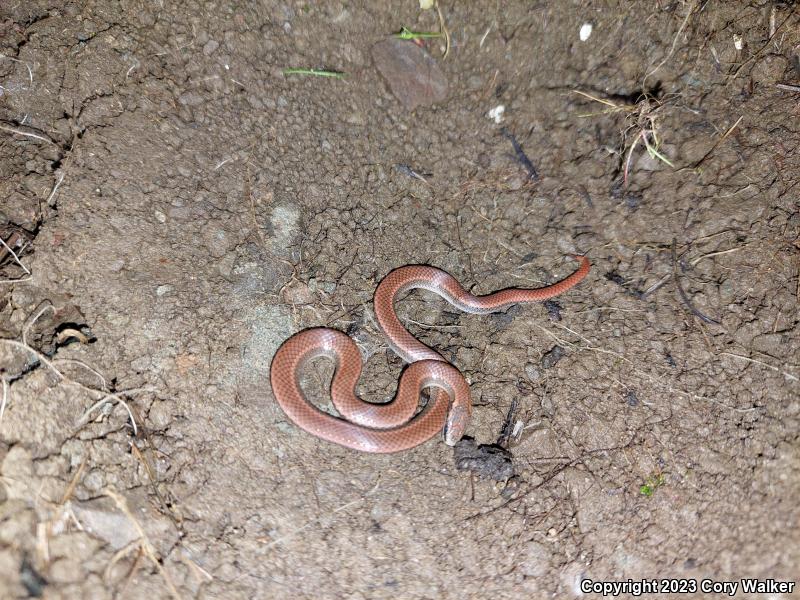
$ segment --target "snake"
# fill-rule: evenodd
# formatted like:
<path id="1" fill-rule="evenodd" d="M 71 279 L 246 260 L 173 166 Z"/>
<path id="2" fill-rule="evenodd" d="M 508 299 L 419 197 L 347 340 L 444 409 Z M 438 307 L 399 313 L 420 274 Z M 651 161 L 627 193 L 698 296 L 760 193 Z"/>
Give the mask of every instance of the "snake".
<path id="1" fill-rule="evenodd" d="M 460 310 L 474 314 L 487 314 L 502 311 L 516 304 L 548 300 L 565 292 L 581 282 L 590 271 L 590 262 L 585 256 L 571 255 L 581 263 L 577 270 L 559 282 L 540 288 L 508 288 L 481 296 L 471 294 L 451 275 L 436 267 L 425 265 L 407 265 L 392 270 L 379 282 L 373 301 L 376 320 L 390 347 L 408 365 L 401 374 L 394 400 L 383 403 L 365 402 L 355 393 L 363 364 L 357 344 L 346 333 L 327 327 L 315 327 L 300 331 L 283 342 L 275 354 L 270 367 L 270 381 L 274 397 L 286 416 L 300 428 L 324 440 L 355 450 L 372 453 L 392 453 L 411 449 L 431 439 L 441 431 L 444 442 L 452 447 L 463 437 L 470 422 L 472 407 L 469 385 L 460 371 L 440 354 L 411 335 L 395 313 L 395 304 L 400 296 L 413 289 L 424 289 L 435 293 Z M 302 388 L 300 376 L 310 361 L 322 357 L 334 362 L 334 372 L 330 386 L 332 404 L 339 416 L 325 411 L 310 402 Z M 430 389 L 430 396 L 423 409 L 419 410 L 421 393 Z"/>

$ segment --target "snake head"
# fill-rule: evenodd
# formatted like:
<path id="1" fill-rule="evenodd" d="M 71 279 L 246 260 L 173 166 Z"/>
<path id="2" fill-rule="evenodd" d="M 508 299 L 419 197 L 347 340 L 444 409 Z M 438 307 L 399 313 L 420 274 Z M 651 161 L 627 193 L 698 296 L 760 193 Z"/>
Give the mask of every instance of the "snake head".
<path id="1" fill-rule="evenodd" d="M 447 445 L 454 446 L 463 436 L 466 430 L 470 420 L 471 412 L 467 406 L 459 405 L 453 405 L 450 410 L 443 430 L 443 437 L 444 441 Z"/>

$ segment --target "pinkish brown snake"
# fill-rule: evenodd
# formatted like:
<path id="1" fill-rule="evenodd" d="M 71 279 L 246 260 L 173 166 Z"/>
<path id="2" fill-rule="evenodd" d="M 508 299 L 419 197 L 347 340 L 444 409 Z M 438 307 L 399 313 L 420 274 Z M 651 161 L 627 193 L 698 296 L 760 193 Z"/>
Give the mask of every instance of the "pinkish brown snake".
<path id="1" fill-rule="evenodd" d="M 270 376 L 274 396 L 285 413 L 296 425 L 318 437 L 355 450 L 377 453 L 390 453 L 412 448 L 430 439 L 444 428 L 444 441 L 452 446 L 462 437 L 469 423 L 472 408 L 469 387 L 463 375 L 439 354 L 413 337 L 400 322 L 393 305 L 400 294 L 418 288 L 430 290 L 465 312 L 479 314 L 497 312 L 518 303 L 542 301 L 555 297 L 578 284 L 590 271 L 590 263 L 585 256 L 573 256 L 582 263 L 576 271 L 558 283 L 538 289 L 509 288 L 483 296 L 475 296 L 464 289 L 456 279 L 440 269 L 422 265 L 404 266 L 391 271 L 379 284 L 374 297 L 374 308 L 379 326 L 394 351 L 409 364 L 401 375 L 395 399 L 389 403 L 379 404 L 362 401 L 354 392 L 362 370 L 362 359 L 356 344 L 345 333 L 329 328 L 312 328 L 297 333 L 282 344 L 272 360 Z M 306 399 L 300 384 L 299 373 L 309 361 L 322 356 L 330 358 L 336 364 L 330 391 L 333 403 L 341 418 L 320 410 Z M 420 394 L 425 388 L 435 388 L 425 408 L 417 414 Z"/>

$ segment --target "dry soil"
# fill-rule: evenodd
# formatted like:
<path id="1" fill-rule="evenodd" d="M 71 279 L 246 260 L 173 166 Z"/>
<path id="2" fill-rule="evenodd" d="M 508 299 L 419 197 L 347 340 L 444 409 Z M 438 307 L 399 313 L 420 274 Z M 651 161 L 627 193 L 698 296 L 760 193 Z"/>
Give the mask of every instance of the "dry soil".
<path id="1" fill-rule="evenodd" d="M 11 0 L 0 3 L 0 233 L 19 260 L 0 248 L 0 370 L 4 408 L 0 425 L 0 598 L 579 598 L 581 580 L 798 578 L 800 559 L 800 283 L 800 9 L 792 2 L 620 1 L 440 2 L 450 41 L 427 39 L 425 49 L 448 83 L 445 99 L 407 109 L 376 69 L 371 47 L 402 27 L 437 32 L 437 11 L 421 11 L 416 0 L 360 2 Z M 379 279 L 398 265 L 423 262 L 448 270 L 475 293 L 555 282 L 574 268 L 570 253 L 588 254 L 593 272 L 554 306 L 528 305 L 487 317 L 463 315 L 428 293 L 412 293 L 398 308 L 413 333 L 448 357 L 469 378 L 476 406 L 469 433 L 479 444 L 497 443 L 505 422 L 515 476 L 501 483 L 455 467 L 453 450 L 436 439 L 401 455 L 363 455 L 321 441 L 294 427 L 276 405 L 268 383 L 270 360 L 283 339 L 305 327 L 328 324 L 355 337 L 368 363 L 358 390 L 368 398 L 390 398 L 402 367 L 376 329 L 370 301 Z M 331 368 L 320 362 L 307 377 L 309 393 L 323 399 Z M 283 74 L 284 67 L 326 68 L 347 74 L 343 79 Z M 540 176 L 533 182 L 508 137 L 513 136 Z M 486 115 L 502 104 L 501 124 Z"/>

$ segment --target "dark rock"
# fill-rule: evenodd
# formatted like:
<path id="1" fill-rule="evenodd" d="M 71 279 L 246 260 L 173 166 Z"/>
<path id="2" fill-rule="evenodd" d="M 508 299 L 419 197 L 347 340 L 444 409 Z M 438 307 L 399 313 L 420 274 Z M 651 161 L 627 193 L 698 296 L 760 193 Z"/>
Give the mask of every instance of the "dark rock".
<path id="1" fill-rule="evenodd" d="M 556 345 L 549 351 L 544 355 L 541 361 L 542 368 L 547 369 L 551 368 L 556 365 L 559 360 L 565 356 L 566 352 L 561 346 Z"/>
<path id="2" fill-rule="evenodd" d="M 38 598 L 42 596 L 47 582 L 38 572 L 26 556 L 24 557 L 20 569 L 20 580 L 27 592 L 29 597 Z"/>
<path id="3" fill-rule="evenodd" d="M 552 321 L 561 321 L 562 319 L 560 311 L 562 307 L 558 302 L 551 300 L 544 301 L 544 305 L 547 310 L 549 319 Z"/>

